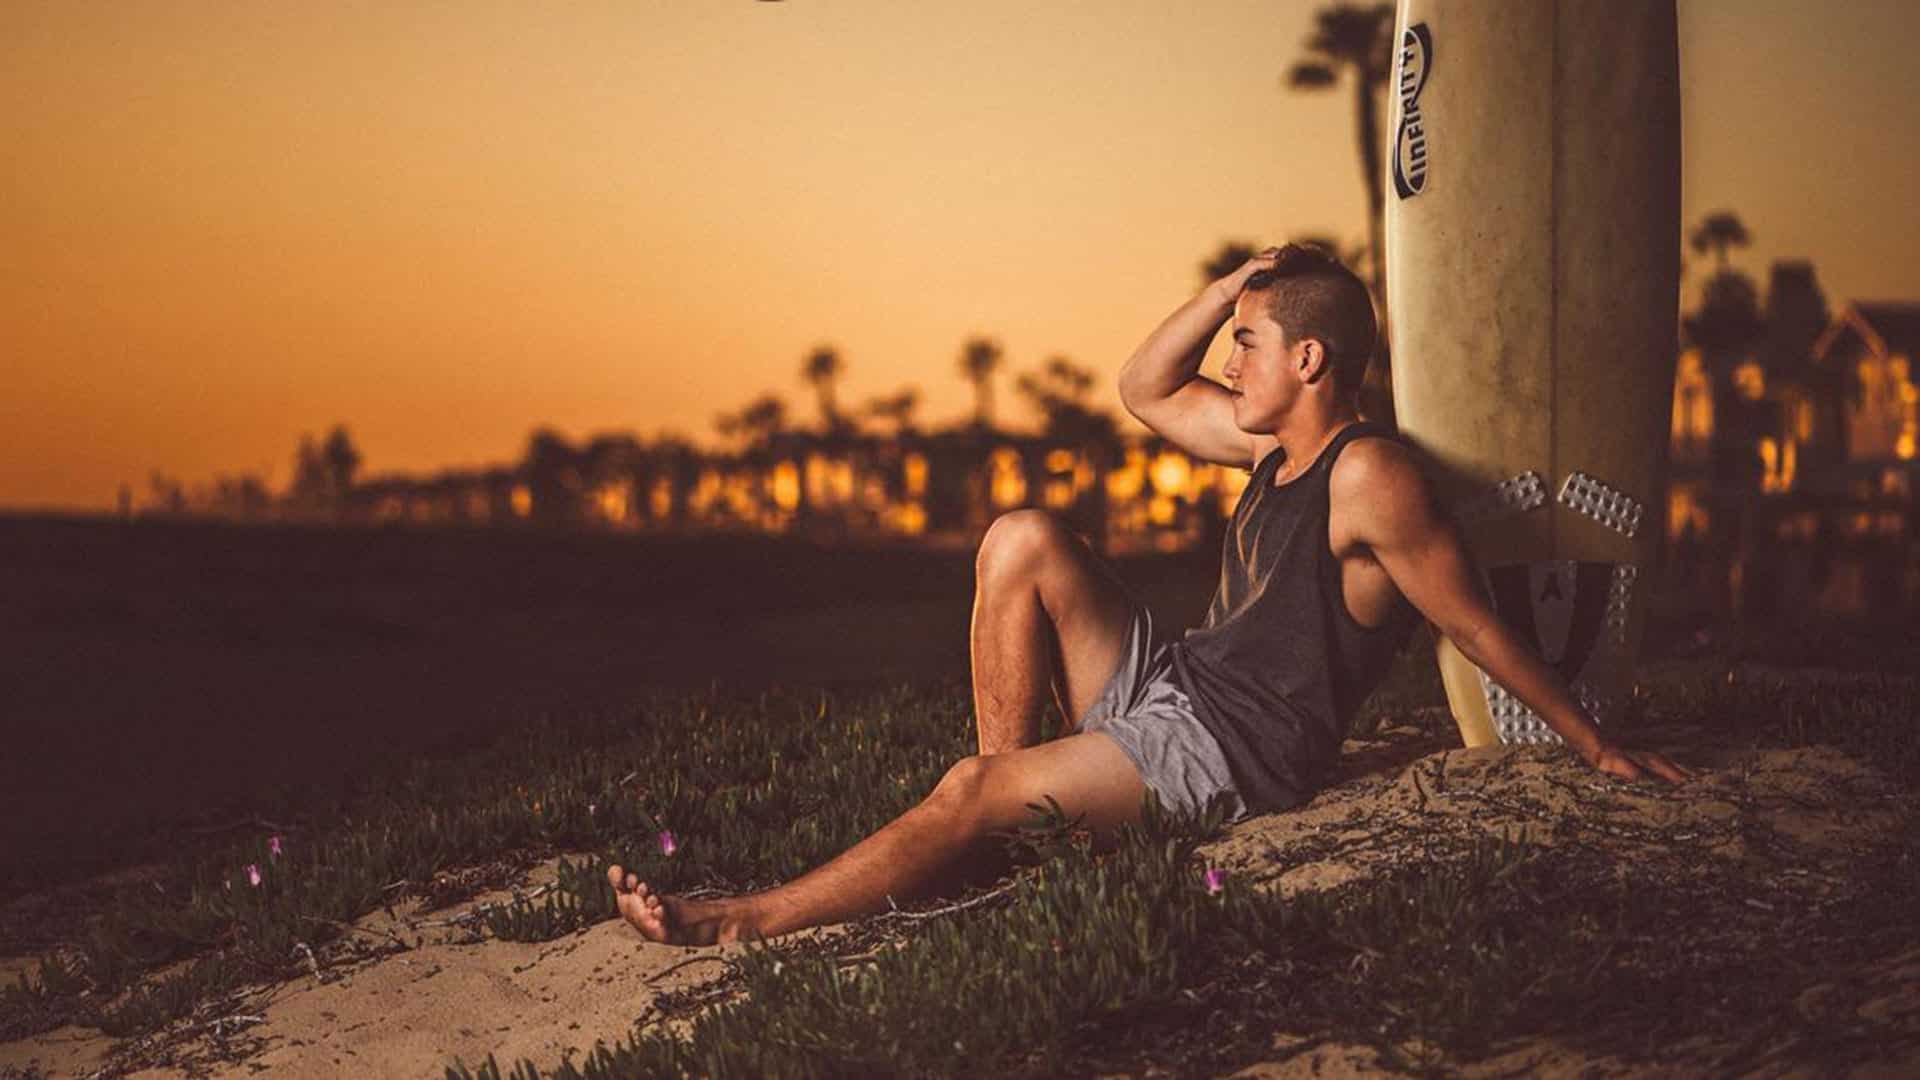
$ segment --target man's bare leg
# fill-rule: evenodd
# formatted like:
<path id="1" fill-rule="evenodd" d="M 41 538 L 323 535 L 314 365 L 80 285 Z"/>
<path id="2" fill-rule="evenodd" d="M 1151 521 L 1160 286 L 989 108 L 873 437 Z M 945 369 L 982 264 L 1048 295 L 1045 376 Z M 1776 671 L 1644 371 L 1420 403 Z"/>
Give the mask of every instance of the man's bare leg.
<path id="1" fill-rule="evenodd" d="M 976 591 L 971 622 L 971 658 L 979 753 L 984 756 L 1037 745 L 1049 687 L 1067 722 L 1061 735 L 1073 734 L 1080 718 L 1119 667 L 1129 628 L 1131 604 L 1115 574 L 1055 515 L 1041 509 L 1022 509 L 999 516 L 983 539 L 976 564 Z"/>
<path id="2" fill-rule="evenodd" d="M 1071 729 L 1119 667 L 1131 616 L 1130 602 L 1114 573 L 1055 514 L 1029 508 L 1002 515 L 990 528 L 978 554 L 971 628 L 973 681 L 980 755 L 957 765 L 926 800 L 832 861 L 786 885 L 750 896 L 703 902 L 659 895 L 616 865 L 608 871 L 622 914 L 652 940 L 696 944 L 734 941 L 743 936 L 767 936 L 886 909 L 887 897 L 901 903 L 1004 871 L 1008 862 L 992 832 L 1028 821 L 1026 805 L 1051 792 L 1071 818 L 1086 810 L 1086 825 L 1107 836 L 1119 821 L 1137 821 L 1144 786 L 1131 763 L 1113 742 L 1100 736 L 1076 736 Z M 1073 759 L 1100 762 L 1090 806 L 1079 809 L 1059 785 L 1035 787 L 1034 770 L 1051 771 L 1056 754 L 1033 756 L 1049 689 L 1070 726 L 1047 747 L 1074 746 Z M 1117 803 L 1102 803 L 1101 784 L 1121 786 Z M 982 768 L 988 756 L 1007 762 L 1006 768 Z M 1005 801 L 1024 784 L 1029 794 Z M 981 774 L 1000 778 L 987 785 Z"/>
<path id="3" fill-rule="evenodd" d="M 925 800 L 834 859 L 787 884 L 758 893 L 717 901 L 693 901 L 655 894 L 616 864 L 608 871 L 622 915 L 650 940 L 679 944 L 714 944 L 781 934 L 888 910 L 889 903 L 921 898 L 976 847 L 997 842 L 992 832 L 1015 827 L 1027 819 L 1026 804 L 1051 793 L 1070 818 L 1085 814 L 1084 825 L 1098 837 L 1108 836 L 1124 822 L 1138 822 L 1145 787 L 1140 775 L 1115 742 L 1097 733 L 1067 736 L 1033 747 L 962 759 Z"/>

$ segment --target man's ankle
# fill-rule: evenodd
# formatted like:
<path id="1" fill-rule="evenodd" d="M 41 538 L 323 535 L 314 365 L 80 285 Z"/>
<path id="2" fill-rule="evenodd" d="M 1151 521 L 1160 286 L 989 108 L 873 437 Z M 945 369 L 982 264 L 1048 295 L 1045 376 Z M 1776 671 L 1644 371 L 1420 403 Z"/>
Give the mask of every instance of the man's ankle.
<path id="1" fill-rule="evenodd" d="M 754 940 L 765 937 L 765 922 L 757 906 L 752 903 L 749 897 L 732 898 L 716 916 L 718 922 L 717 943 L 722 944 Z"/>

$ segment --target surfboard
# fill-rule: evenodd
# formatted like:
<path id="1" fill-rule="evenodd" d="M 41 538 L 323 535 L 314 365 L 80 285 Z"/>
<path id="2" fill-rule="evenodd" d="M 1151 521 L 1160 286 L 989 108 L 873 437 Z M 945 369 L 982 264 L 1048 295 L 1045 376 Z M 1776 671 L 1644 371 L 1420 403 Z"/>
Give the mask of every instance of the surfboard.
<path id="1" fill-rule="evenodd" d="M 1645 621 L 1644 595 L 1664 528 L 1668 433 L 1677 339 L 1680 160 L 1676 20 L 1673 0 L 1398 1 L 1392 74 L 1385 220 L 1387 306 L 1394 357 L 1393 398 L 1400 430 L 1428 456 L 1437 493 L 1455 520 L 1495 609 L 1564 678 L 1603 730 L 1627 703 Z M 1451 709 L 1468 746 L 1558 740 L 1541 719 L 1442 639 L 1438 658 Z"/>

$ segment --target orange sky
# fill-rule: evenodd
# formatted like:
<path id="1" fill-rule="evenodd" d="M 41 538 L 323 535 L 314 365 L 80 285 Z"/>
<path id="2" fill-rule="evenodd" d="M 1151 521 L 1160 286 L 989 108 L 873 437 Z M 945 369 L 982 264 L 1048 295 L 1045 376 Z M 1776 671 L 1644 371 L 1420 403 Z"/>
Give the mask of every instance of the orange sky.
<path id="1" fill-rule="evenodd" d="M 577 439 L 610 429 L 712 440 L 712 415 L 772 389 L 807 423 L 817 415 L 799 364 L 818 341 L 844 354 L 843 405 L 915 384 L 926 424 L 967 414 L 972 394 L 955 370 L 962 339 L 984 331 L 1007 346 L 1001 418 L 1024 424 L 1011 377 L 1060 352 L 1102 374 L 1098 402 L 1119 409 L 1111 379 L 1140 337 L 1199 284 L 1195 265 L 1229 237 L 1274 243 L 1302 233 L 1365 236 L 1349 91 L 1287 93 L 1279 80 L 1309 29 L 1314 2 L 750 2 L 565 4 L 143 3 L 12 0 L 0 16 L 0 507 L 108 508 L 123 480 L 143 502 L 152 468 L 191 484 L 247 470 L 284 489 L 299 434 L 347 423 L 374 473 L 512 461 L 539 423 Z M 1758 239 L 1737 263 L 1762 279 L 1773 257 L 1812 257 L 1833 307 L 1851 298 L 1920 300 L 1914 177 L 1920 162 L 1920 116 L 1902 46 L 1920 38 L 1920 6 L 1900 0 L 1830 4 L 1680 0 L 1686 220 L 1734 207 Z"/>

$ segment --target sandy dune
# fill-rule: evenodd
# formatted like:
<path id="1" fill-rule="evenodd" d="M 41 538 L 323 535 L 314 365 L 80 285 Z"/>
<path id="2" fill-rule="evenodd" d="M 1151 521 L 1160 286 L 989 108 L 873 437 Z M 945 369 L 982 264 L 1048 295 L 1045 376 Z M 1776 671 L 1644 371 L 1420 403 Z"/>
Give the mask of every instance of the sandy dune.
<path id="1" fill-rule="evenodd" d="M 1241 880 L 1285 892 L 1328 888 L 1405 860 L 1421 838 L 1506 832 L 1545 845 L 1583 845 L 1643 864 L 1716 861 L 1814 905 L 1844 879 L 1854 854 L 1886 838 L 1914 797 L 1868 766 L 1832 749 L 1756 750 L 1712 748 L 1698 730 L 1657 731 L 1646 741 L 1703 770 L 1702 776 L 1678 788 L 1616 783 L 1586 769 L 1561 751 L 1536 748 L 1446 749 L 1422 728 L 1402 727 L 1349 743 L 1338 782 L 1301 810 L 1251 819 L 1203 849 L 1203 857 Z M 460 911 L 509 897 L 493 893 L 428 918 L 375 914 L 314 962 L 315 974 L 259 990 L 159 1036 L 119 1046 L 95 1031 L 70 1027 L 0 1047 L 0 1076 L 38 1066 L 48 1076 L 114 1075 L 127 1066 L 154 1066 L 131 1075 L 250 1074 L 264 1067 L 291 1075 L 321 1075 L 352 1066 L 372 1075 L 438 1075 L 457 1057 L 475 1066 L 491 1052 L 506 1066 L 525 1056 L 543 1067 L 625 1037 L 659 993 L 698 987 L 744 946 L 689 948 L 652 945 L 619 921 L 604 922 L 557 941 L 529 945 L 482 939 L 445 923 Z M 1887 957 L 1857 975 L 1870 989 L 1857 1009 L 1912 1037 L 1920 1026 L 1920 952 Z M 1475 1073 L 1645 1072 L 1646 1068 L 1534 1039 L 1472 1067 Z M 1366 1047 L 1323 1045 L 1293 1056 L 1297 1036 L 1275 1033 L 1276 1062 L 1241 1070 L 1241 1076 L 1338 1075 L 1378 1067 Z M 523 890 L 553 879 L 550 862 L 531 871 Z"/>

